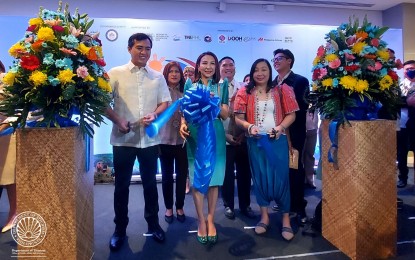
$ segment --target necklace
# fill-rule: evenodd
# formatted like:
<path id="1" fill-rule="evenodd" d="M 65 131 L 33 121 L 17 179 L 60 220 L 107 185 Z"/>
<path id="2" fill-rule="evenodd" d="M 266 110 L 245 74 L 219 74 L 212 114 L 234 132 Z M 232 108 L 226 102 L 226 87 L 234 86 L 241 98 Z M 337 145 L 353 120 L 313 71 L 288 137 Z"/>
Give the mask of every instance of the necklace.
<path id="1" fill-rule="evenodd" d="M 266 99 L 264 104 L 264 108 L 261 116 L 260 118 L 260 113 L 259 108 L 260 110 L 259 101 L 258 92 L 260 93 L 262 93 L 258 91 L 256 94 L 256 111 L 255 120 L 261 132 L 262 130 L 263 132 L 263 125 L 265 118 L 267 109 L 267 105 L 269 97 L 269 91 L 267 94 Z"/>

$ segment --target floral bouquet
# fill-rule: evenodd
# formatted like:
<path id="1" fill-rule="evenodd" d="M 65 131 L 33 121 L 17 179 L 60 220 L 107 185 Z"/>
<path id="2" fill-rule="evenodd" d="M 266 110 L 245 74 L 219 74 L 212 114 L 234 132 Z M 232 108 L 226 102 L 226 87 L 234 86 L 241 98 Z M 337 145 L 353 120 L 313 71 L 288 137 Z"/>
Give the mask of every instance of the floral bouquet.
<path id="1" fill-rule="evenodd" d="M 89 20 L 87 14 L 80 15 L 77 9 L 73 17 L 68 11 L 68 4 L 62 11 L 62 2 L 60 2 L 57 12 L 41 8 L 37 17 L 29 20 L 29 25 L 23 38 L 9 49 L 9 54 L 15 58 L 13 65 L 3 79 L 5 86 L 3 96 L 4 100 L 0 104 L 0 112 L 11 117 L 17 117 L 17 121 L 11 123 L 15 130 L 19 126 L 24 128 L 29 115 L 39 118 L 33 126 L 50 127 L 59 127 L 78 124 L 83 132 L 92 135 L 93 129 L 90 124 L 99 126 L 104 120 L 105 110 L 109 104 L 111 88 L 108 82 L 108 77 L 102 66 L 106 66 L 103 57 L 102 46 L 97 34 L 92 34 L 87 31 L 93 25 L 93 20 Z M 79 114 L 79 122 L 72 122 L 71 117 L 75 114 Z"/>
<path id="2" fill-rule="evenodd" d="M 324 119 L 338 120 L 342 123 L 351 119 L 367 120 L 373 118 L 377 118 L 378 110 L 383 113 L 382 117 L 390 119 L 396 119 L 400 102 L 398 81 L 399 77 L 394 70 L 397 66 L 394 58 L 390 56 L 389 51 L 386 47 L 387 43 L 381 40 L 382 35 L 388 28 L 374 26 L 365 19 L 360 27 L 359 20 L 350 18 L 349 22 L 328 33 L 325 38 L 327 42 L 325 46 L 320 46 L 317 51 L 317 55 L 313 62 L 312 89 L 308 97 L 313 109 L 317 109 Z M 364 107 L 362 115 L 358 115 L 361 107 Z"/>

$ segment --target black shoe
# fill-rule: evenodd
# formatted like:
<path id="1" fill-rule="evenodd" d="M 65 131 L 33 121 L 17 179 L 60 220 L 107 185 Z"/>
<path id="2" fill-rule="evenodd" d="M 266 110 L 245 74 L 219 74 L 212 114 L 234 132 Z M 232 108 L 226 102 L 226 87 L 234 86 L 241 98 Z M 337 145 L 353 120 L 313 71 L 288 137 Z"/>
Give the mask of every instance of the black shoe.
<path id="1" fill-rule="evenodd" d="M 405 181 L 399 180 L 397 186 L 399 188 L 403 188 L 407 186 L 407 181 Z"/>
<path id="2" fill-rule="evenodd" d="M 126 237 L 125 232 L 124 233 L 115 231 L 112 236 L 110 240 L 109 247 L 111 251 L 116 251 L 120 249 L 124 242 Z"/>
<path id="3" fill-rule="evenodd" d="M 279 207 L 277 203 L 276 205 L 272 206 L 272 210 L 275 211 L 279 211 Z"/>
<path id="4" fill-rule="evenodd" d="M 247 217 L 251 219 L 255 219 L 256 217 L 256 216 L 252 209 L 250 209 L 252 208 L 248 206 L 245 210 L 241 210 L 241 213 Z"/>
<path id="5" fill-rule="evenodd" d="M 303 237 L 304 236 L 307 236 L 316 237 L 320 235 L 320 232 L 313 228 L 312 224 L 307 224 L 304 228 L 302 232 Z"/>
<path id="6" fill-rule="evenodd" d="M 177 220 L 182 223 L 185 222 L 186 217 L 185 214 L 177 214 Z"/>
<path id="7" fill-rule="evenodd" d="M 314 189 L 316 189 L 316 186 L 314 184 L 306 183 L 305 186 L 305 188 Z"/>
<path id="8" fill-rule="evenodd" d="M 298 224 L 302 227 L 304 227 L 308 222 L 308 220 L 307 216 L 299 214 L 297 216 L 298 220 Z"/>
<path id="9" fill-rule="evenodd" d="M 165 233 L 161 227 L 157 224 L 153 229 L 149 230 L 148 234 L 149 233 L 151 233 L 153 235 L 153 239 L 159 243 L 164 242 L 165 238 Z"/>
<path id="10" fill-rule="evenodd" d="M 225 214 L 224 212 L 225 216 L 229 219 L 234 219 L 235 217 L 234 209 L 233 211 L 230 207 L 226 207 L 225 210 Z"/>
<path id="11" fill-rule="evenodd" d="M 397 209 L 400 210 L 403 208 L 403 200 L 401 198 L 397 198 Z"/>
<path id="12" fill-rule="evenodd" d="M 174 216 L 173 215 L 169 216 L 165 215 L 165 221 L 170 224 L 173 222 L 174 218 Z"/>

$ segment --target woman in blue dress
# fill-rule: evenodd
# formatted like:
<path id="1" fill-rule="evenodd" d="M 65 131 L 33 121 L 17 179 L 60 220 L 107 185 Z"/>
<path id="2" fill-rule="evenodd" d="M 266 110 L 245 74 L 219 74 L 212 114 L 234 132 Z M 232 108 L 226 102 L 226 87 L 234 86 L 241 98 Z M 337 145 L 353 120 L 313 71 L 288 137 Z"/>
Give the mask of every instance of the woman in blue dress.
<path id="1" fill-rule="evenodd" d="M 220 78 L 219 65 L 218 60 L 215 54 L 211 52 L 205 52 L 200 55 L 197 60 L 195 69 L 196 73 L 193 87 L 202 86 L 205 88 L 210 87 L 211 96 L 218 96 L 220 99 L 220 112 L 218 117 L 212 121 L 216 138 L 215 159 L 214 157 L 215 164 L 207 193 L 208 211 L 207 219 L 203 212 L 204 194 L 193 187 L 192 192 L 198 218 L 198 226 L 197 239 L 202 244 L 215 244 L 217 241 L 217 233 L 214 221 L 214 216 L 218 195 L 218 187 L 222 185 L 224 180 L 226 151 L 225 132 L 221 121 L 227 118 L 229 113 L 228 102 L 228 86 L 224 87 L 218 83 Z M 195 156 L 198 145 L 197 134 L 198 126 L 188 123 L 182 118 L 180 133 L 187 142 L 187 151 L 188 155 L 190 183 L 193 185 L 195 178 L 195 163 Z"/>

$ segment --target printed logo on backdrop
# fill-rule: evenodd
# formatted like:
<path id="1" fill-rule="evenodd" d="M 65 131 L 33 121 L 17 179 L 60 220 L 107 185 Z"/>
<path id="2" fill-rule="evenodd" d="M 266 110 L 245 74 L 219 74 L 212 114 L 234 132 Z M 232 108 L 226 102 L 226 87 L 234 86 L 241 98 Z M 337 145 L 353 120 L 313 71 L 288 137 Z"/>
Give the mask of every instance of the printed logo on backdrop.
<path id="1" fill-rule="evenodd" d="M 272 38 L 267 38 L 259 37 L 258 40 L 258 42 L 280 42 L 284 41 L 282 39 Z"/>
<path id="2" fill-rule="evenodd" d="M 210 35 L 205 35 L 204 40 L 204 41 L 208 43 L 212 42 L 212 37 Z"/>
<path id="3" fill-rule="evenodd" d="M 228 42 L 241 42 L 243 41 L 243 37 L 239 36 L 228 36 L 227 39 Z"/>
<path id="4" fill-rule="evenodd" d="M 226 43 L 227 36 L 226 38 L 226 36 L 222 34 L 223 35 L 219 35 L 218 38 L 218 42 L 221 43 Z"/>
<path id="5" fill-rule="evenodd" d="M 181 37 L 177 35 L 175 35 L 171 38 L 173 38 L 173 41 L 180 41 L 181 39 Z"/>
<path id="6" fill-rule="evenodd" d="M 105 35 L 105 36 L 107 40 L 112 42 L 117 40 L 118 38 L 118 32 L 116 30 L 112 29 L 111 29 L 107 31 Z"/>
<path id="7" fill-rule="evenodd" d="M 253 41 L 257 39 L 254 37 L 244 37 L 243 40 L 245 42 Z"/>
<path id="8" fill-rule="evenodd" d="M 190 41 L 198 41 L 202 40 L 200 38 L 200 36 L 196 35 L 184 35 L 184 39 Z"/>

